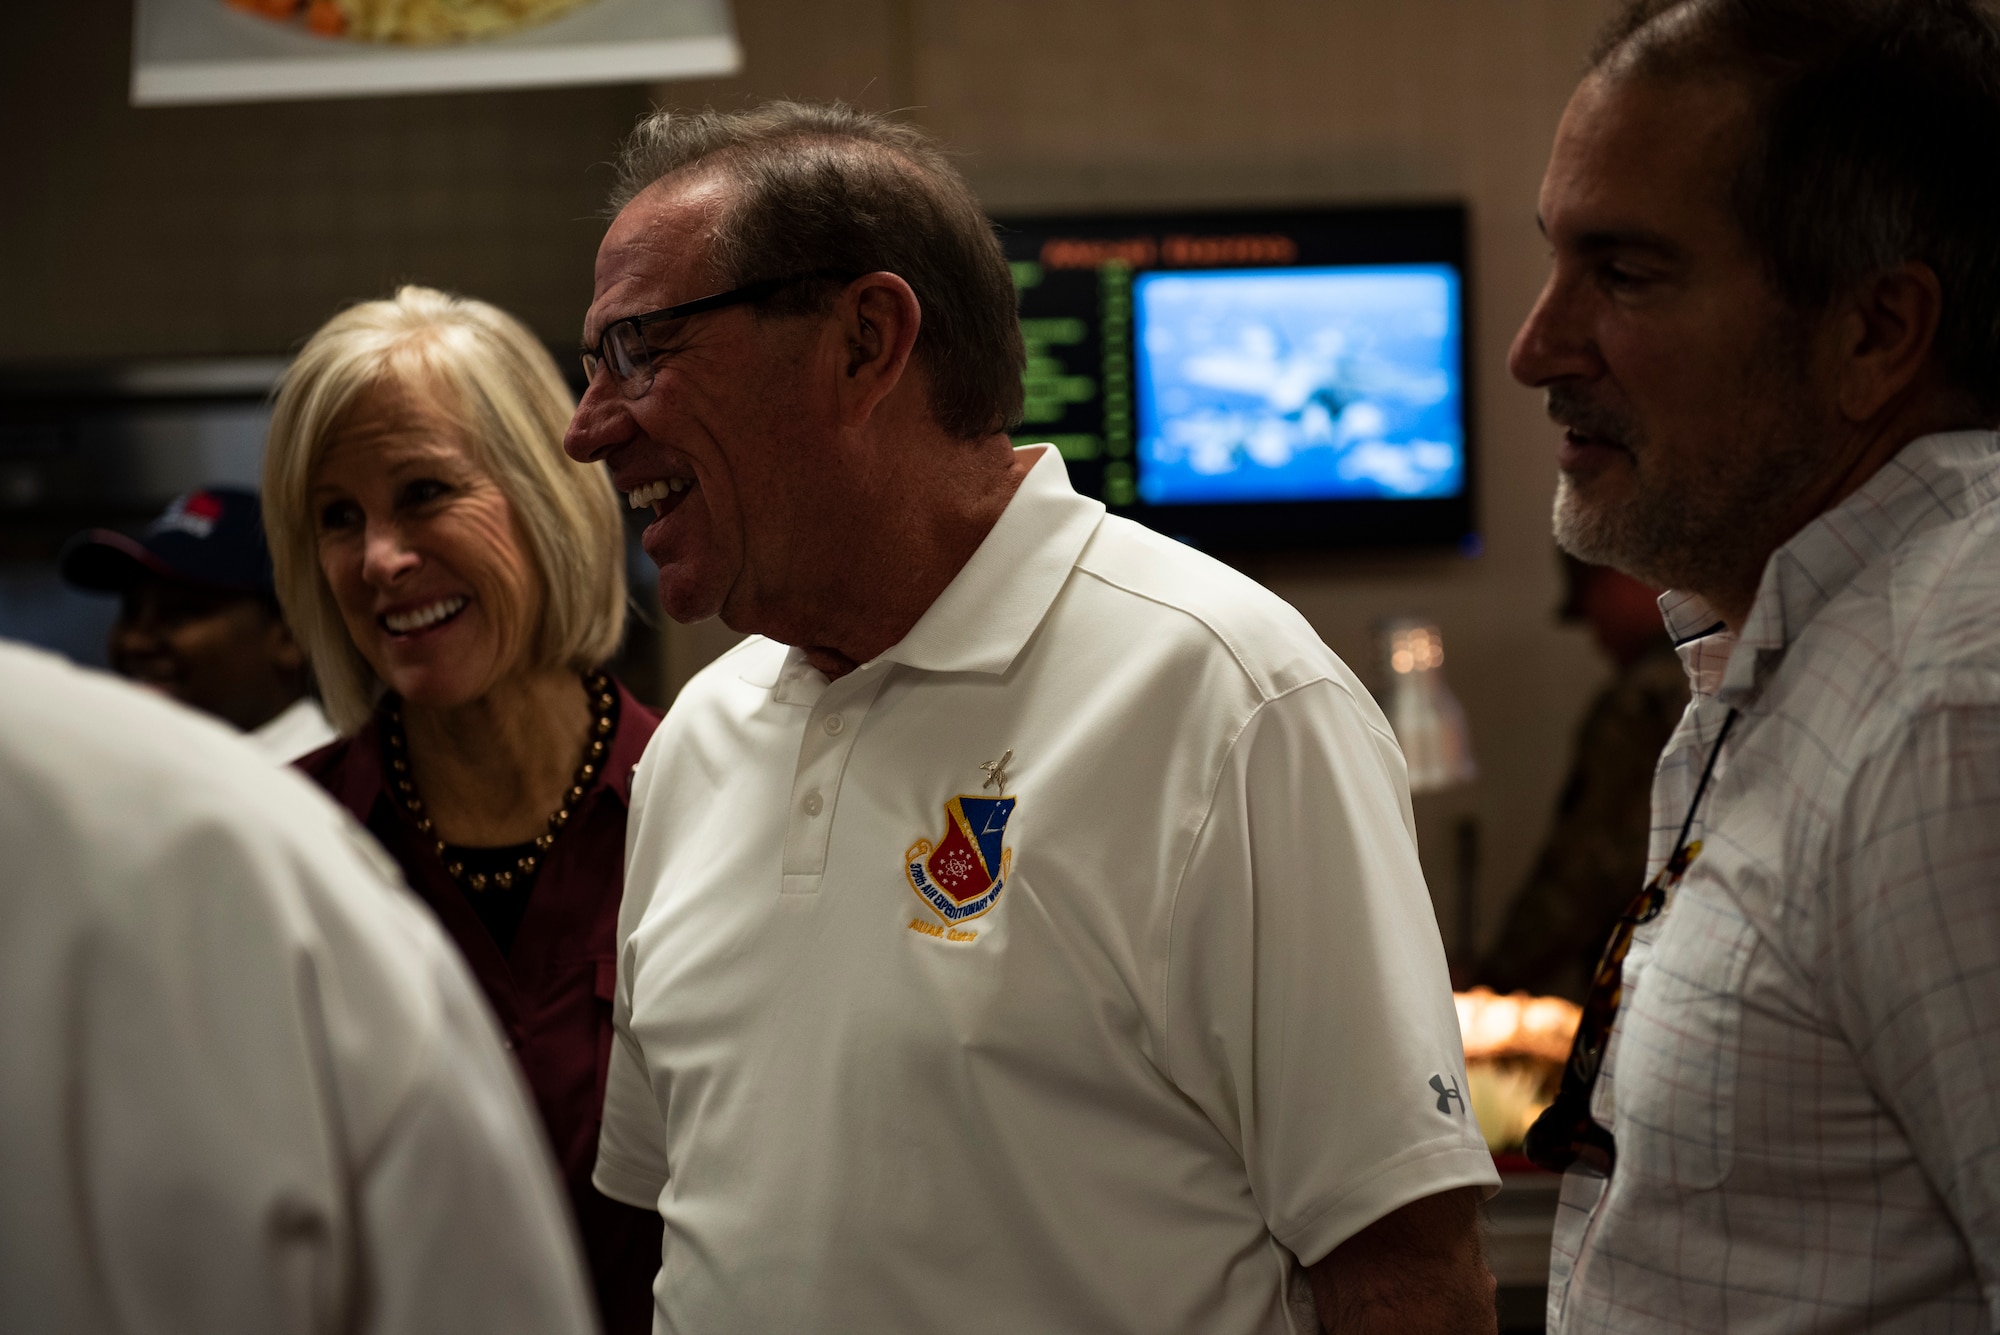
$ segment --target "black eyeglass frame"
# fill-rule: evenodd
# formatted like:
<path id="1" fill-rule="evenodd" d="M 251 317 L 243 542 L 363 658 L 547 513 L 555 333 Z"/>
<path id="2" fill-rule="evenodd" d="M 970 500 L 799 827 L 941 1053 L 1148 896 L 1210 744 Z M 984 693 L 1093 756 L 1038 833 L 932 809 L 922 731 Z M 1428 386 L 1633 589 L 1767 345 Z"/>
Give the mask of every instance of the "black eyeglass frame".
<path id="1" fill-rule="evenodd" d="M 650 326 L 732 306 L 760 301 L 791 285 L 816 280 L 851 281 L 859 275 L 845 271 L 822 269 L 752 282 L 731 290 L 612 321 L 603 329 L 596 344 L 579 348 L 587 384 L 594 383 L 599 366 L 610 368 L 625 398 L 638 399 L 650 390 L 653 377 L 653 349 L 643 333 Z M 619 361 L 606 350 L 616 347 L 615 334 L 628 326 L 645 356 L 628 369 L 620 370 Z"/>

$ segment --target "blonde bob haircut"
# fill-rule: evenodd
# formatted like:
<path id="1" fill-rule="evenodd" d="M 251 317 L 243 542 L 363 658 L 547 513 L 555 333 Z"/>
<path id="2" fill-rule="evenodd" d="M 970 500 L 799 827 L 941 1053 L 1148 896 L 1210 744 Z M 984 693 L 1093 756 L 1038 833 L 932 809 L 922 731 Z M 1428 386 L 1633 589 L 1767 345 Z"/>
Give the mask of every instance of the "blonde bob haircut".
<path id="1" fill-rule="evenodd" d="M 344 736 L 358 730 L 370 715 L 384 687 L 351 639 L 319 561 L 317 528 L 309 496 L 321 459 L 342 416 L 370 390 L 392 384 L 423 396 L 456 422 L 468 452 L 505 494 L 545 595 L 530 668 L 594 669 L 615 653 L 623 636 L 627 603 L 623 531 L 616 493 L 602 465 L 578 465 L 565 456 L 561 444 L 575 404 L 550 355 L 520 322 L 490 304 L 418 286 L 403 286 L 389 299 L 359 303 L 334 316 L 310 338 L 282 380 L 274 405 L 263 468 L 263 504 L 278 596 L 290 625 L 310 656 L 330 721 Z"/>

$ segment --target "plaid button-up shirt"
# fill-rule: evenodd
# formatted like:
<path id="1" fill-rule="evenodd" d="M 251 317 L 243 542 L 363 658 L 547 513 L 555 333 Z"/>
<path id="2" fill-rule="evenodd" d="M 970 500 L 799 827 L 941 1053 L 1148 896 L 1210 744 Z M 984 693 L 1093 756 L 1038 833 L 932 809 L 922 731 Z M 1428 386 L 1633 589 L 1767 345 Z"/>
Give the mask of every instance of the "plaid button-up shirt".
<path id="1" fill-rule="evenodd" d="M 1626 993 L 1596 1097 L 1596 1116 L 1617 1135 L 1618 1163 L 1608 1182 L 1573 1170 L 1565 1182 L 1552 1262 L 1549 1329 L 1562 1332 L 2000 1331 L 2000 438 L 1980 431 L 1914 441 L 1855 494 L 1810 524 L 1771 557 L 1742 635 L 1731 635 L 1698 597 L 1669 593 L 1661 602 L 1690 678 L 1694 698 L 1658 767 L 1648 875 L 1667 859 L 1703 765 L 1731 709 L 1740 712 L 1692 833 L 1704 846 L 1662 917 L 1641 929 L 1625 965 Z"/>

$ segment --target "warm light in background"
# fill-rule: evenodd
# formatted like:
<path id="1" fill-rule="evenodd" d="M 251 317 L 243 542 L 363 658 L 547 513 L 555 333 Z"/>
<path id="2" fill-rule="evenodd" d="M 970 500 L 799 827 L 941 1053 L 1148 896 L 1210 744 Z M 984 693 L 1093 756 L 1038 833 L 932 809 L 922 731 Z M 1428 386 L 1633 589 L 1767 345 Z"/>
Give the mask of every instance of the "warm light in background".
<path id="1" fill-rule="evenodd" d="M 1444 651 L 1440 629 L 1430 621 L 1405 617 L 1380 622 L 1377 632 L 1387 676 L 1384 710 L 1406 759 L 1411 794 L 1441 791 L 1472 781 L 1478 775 L 1464 712 L 1443 677 Z"/>
<path id="2" fill-rule="evenodd" d="M 1395 674 L 1403 674 L 1442 668 L 1444 660 L 1441 636 L 1434 627 L 1423 624 L 1408 624 L 1391 629 L 1390 667 Z"/>
<path id="3" fill-rule="evenodd" d="M 1490 1150 L 1497 1154 L 1518 1150 L 1529 1126 L 1552 1099 L 1582 1014 L 1578 1006 L 1564 998 L 1517 993 L 1502 995 L 1482 987 L 1454 994 L 1467 1065 L 1469 1104 Z"/>

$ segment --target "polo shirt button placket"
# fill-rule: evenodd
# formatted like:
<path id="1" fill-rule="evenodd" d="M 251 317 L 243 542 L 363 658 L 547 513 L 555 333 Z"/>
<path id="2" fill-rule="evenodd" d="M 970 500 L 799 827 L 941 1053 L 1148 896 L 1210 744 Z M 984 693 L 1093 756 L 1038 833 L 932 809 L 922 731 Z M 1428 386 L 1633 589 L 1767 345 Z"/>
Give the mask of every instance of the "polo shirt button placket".
<path id="1" fill-rule="evenodd" d="M 794 809 L 788 824 L 783 871 L 783 891 L 787 896 L 816 894 L 824 872 L 831 825 L 830 807 L 838 798 L 839 784 L 860 731 L 859 725 L 880 689 L 887 674 L 857 672 L 824 688 L 808 707 L 818 716 L 807 718 L 793 785 Z"/>

